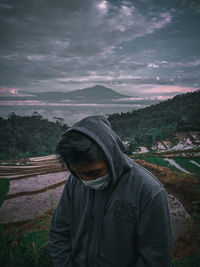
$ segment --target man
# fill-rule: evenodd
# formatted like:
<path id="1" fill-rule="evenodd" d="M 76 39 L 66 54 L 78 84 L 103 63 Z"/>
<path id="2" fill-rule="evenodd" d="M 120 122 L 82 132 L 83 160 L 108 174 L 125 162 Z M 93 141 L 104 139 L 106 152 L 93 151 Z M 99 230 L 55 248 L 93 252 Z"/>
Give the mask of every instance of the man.
<path id="1" fill-rule="evenodd" d="M 167 194 L 161 183 L 149 172 L 137 164 L 124 153 L 124 146 L 117 134 L 113 132 L 107 119 L 102 116 L 90 116 L 77 123 L 63 135 L 57 146 L 57 152 L 70 170 L 71 174 L 67 181 L 59 203 L 52 217 L 49 234 L 49 242 L 50 252 L 54 266 L 59 267 L 167 267 L 171 266 L 172 240 L 172 229 Z"/>

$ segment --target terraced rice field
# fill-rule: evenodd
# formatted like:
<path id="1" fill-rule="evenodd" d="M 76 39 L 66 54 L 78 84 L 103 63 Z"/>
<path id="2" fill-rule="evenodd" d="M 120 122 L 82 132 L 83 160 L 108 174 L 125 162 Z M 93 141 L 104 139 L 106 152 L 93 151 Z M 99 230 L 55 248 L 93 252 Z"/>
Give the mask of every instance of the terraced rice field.
<path id="1" fill-rule="evenodd" d="M 7 165 L 0 166 L 0 177 L 4 178 L 8 178 L 10 181 L 10 186 L 8 194 L 1 207 L 0 208 L 0 223 L 6 224 L 15 223 L 22 223 L 34 219 L 36 215 L 42 214 L 43 212 L 47 211 L 56 206 L 59 200 L 65 184 L 69 174 L 68 170 L 61 165 L 56 158 L 52 155 L 47 157 L 31 158 L 27 161 L 28 166 L 5 166 Z"/>
<path id="2" fill-rule="evenodd" d="M 169 156 L 171 157 L 159 156 L 153 156 L 146 154 L 144 155 L 140 155 L 135 157 L 141 159 L 145 159 L 144 160 L 162 167 L 167 167 L 173 170 L 179 171 L 190 174 L 194 174 L 198 176 L 200 179 L 200 158 L 195 158 L 177 157 Z"/>

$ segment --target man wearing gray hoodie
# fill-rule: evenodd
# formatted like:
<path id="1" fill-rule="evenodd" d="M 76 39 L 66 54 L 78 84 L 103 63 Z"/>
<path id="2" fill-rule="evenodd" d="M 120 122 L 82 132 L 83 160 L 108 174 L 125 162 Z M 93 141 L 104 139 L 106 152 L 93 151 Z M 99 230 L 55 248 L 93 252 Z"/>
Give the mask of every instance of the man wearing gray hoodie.
<path id="1" fill-rule="evenodd" d="M 49 248 L 54 267 L 170 267 L 173 242 L 173 234 L 167 194 L 163 186 L 155 176 L 145 169 L 137 164 L 125 154 L 124 146 L 118 135 L 112 130 L 108 121 L 104 116 L 90 116 L 78 122 L 64 133 L 57 146 L 57 153 L 70 170 L 71 174 L 65 185 L 62 195 L 57 207 L 52 216 L 49 234 Z"/>

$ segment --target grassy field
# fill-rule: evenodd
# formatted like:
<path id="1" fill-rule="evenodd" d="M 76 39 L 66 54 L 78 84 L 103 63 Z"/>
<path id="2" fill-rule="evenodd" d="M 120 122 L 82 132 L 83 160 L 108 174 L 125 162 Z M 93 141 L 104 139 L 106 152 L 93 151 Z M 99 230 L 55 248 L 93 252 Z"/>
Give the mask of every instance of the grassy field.
<path id="1" fill-rule="evenodd" d="M 162 158 L 164 157 L 155 156 L 151 156 L 147 154 L 148 155 L 145 155 L 139 154 L 132 157 L 135 159 L 139 159 L 144 160 L 150 163 L 158 165 L 158 166 L 170 168 L 170 169 L 175 171 L 179 171 L 178 169 L 173 166 L 167 161 Z"/>
<path id="2" fill-rule="evenodd" d="M 200 256 L 192 257 L 193 256 L 189 257 L 186 258 L 173 261 L 172 266 L 173 267 L 196 267 L 200 266 Z"/>
<path id="3" fill-rule="evenodd" d="M 53 266 L 51 260 L 49 253 L 48 246 L 48 231 L 43 230 L 31 232 L 24 234 L 22 232 L 19 228 L 14 229 L 6 234 L 1 225 L 0 232 L 0 248 L 1 246 L 0 254 L 0 258 L 1 266 L 8 267 L 18 267 L 16 266 L 25 267 L 37 267 L 35 266 L 48 267 Z"/>
<path id="4" fill-rule="evenodd" d="M 184 158 L 173 158 L 175 161 L 177 163 L 182 167 L 191 173 L 195 174 L 196 175 L 200 178 L 200 167 L 199 167 L 193 163 L 190 162 L 190 159 Z M 195 161 L 200 159 L 194 159 Z"/>
<path id="5" fill-rule="evenodd" d="M 200 163 L 200 158 L 195 158 L 194 161 L 198 163 L 199 165 Z"/>
<path id="6" fill-rule="evenodd" d="M 164 156 L 156 156 L 149 154 L 145 153 L 147 154 L 140 154 L 132 156 L 133 157 L 131 158 L 144 160 L 150 163 L 155 164 L 162 167 L 166 167 L 172 170 L 181 172 L 180 171 L 180 170 L 175 167 L 176 166 L 171 165 L 168 161 L 164 160 Z M 190 161 L 191 159 L 183 157 L 173 157 L 172 159 L 183 168 L 185 169 L 191 173 L 197 175 L 199 178 L 200 176 L 200 167 L 191 162 Z M 199 164 L 200 164 L 200 158 L 193 158 L 192 161 L 193 160 Z"/>

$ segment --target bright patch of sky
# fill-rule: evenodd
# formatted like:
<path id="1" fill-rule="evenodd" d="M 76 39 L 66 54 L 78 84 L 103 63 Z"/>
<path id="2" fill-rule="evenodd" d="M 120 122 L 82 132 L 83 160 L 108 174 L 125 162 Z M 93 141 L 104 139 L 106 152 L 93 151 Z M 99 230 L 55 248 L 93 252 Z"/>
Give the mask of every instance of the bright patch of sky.
<path id="1" fill-rule="evenodd" d="M 200 88 L 200 37 L 199 33 L 200 21 L 200 2 L 195 0 L 176 0 L 172 1 L 144 0 L 135 1 L 107 0 L 72 0 L 48 1 L 38 0 L 34 1 L 0 0 L 0 21 L 1 25 L 0 32 L 1 37 L 0 48 L 0 95 L 27 95 L 42 91 L 67 91 L 94 86 L 96 84 L 101 84 L 122 93 L 135 97 L 155 96 L 164 99 L 179 93 L 190 92 Z"/>

